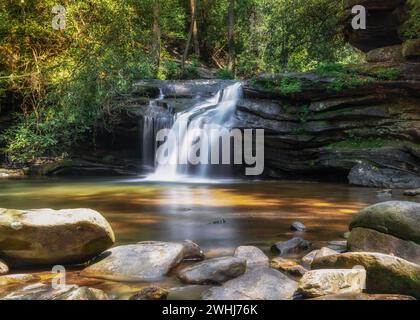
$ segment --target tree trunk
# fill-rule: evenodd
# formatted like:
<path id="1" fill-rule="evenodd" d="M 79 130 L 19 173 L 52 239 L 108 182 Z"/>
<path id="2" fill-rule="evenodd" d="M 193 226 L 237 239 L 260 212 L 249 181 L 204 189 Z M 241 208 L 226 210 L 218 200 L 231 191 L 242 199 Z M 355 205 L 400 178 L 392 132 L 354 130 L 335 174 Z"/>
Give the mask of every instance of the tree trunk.
<path id="1" fill-rule="evenodd" d="M 153 45 L 152 50 L 153 52 L 153 56 L 158 67 L 160 65 L 161 49 L 161 30 L 159 21 L 160 13 L 160 0 L 154 0 L 153 7 Z"/>
<path id="2" fill-rule="evenodd" d="M 197 0 L 191 0 L 191 6 L 192 26 L 192 31 L 194 47 L 196 56 L 199 57 L 200 55 L 200 51 L 198 34 L 197 19 Z"/>
<path id="3" fill-rule="evenodd" d="M 187 41 L 182 60 L 182 69 L 185 70 L 185 64 L 190 48 L 194 35 L 194 30 L 197 26 L 196 25 L 196 0 L 191 0 L 191 20 L 190 29 L 188 35 Z"/>
<path id="4" fill-rule="evenodd" d="M 235 41 L 234 36 L 235 36 L 234 32 L 235 20 L 235 14 L 234 10 L 235 6 L 235 0 L 229 0 L 228 17 L 228 67 L 229 71 L 234 72 L 235 68 Z"/>

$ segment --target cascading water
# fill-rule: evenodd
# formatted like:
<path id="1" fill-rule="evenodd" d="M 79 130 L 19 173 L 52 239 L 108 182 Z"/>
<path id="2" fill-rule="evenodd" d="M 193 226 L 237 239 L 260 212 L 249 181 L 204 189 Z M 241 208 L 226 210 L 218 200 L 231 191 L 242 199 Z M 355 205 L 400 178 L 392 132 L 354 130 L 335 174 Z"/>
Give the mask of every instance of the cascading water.
<path id="1" fill-rule="evenodd" d="M 189 159 L 190 153 L 195 151 L 193 147 L 195 136 L 188 133 L 194 132 L 197 129 L 205 131 L 211 143 L 215 143 L 217 137 L 212 137 L 216 134 L 212 129 L 216 126 L 227 130 L 232 128 L 234 115 L 239 98 L 240 99 L 242 91 L 242 84 L 238 82 L 219 91 L 212 97 L 204 101 L 197 104 L 188 110 L 177 114 L 176 119 L 169 133 L 177 137 L 177 143 L 170 147 L 167 144 L 175 142 L 168 139 L 162 144 L 163 150 L 171 150 L 164 154 L 156 154 L 156 160 L 157 166 L 154 174 L 151 175 L 146 179 L 158 181 L 179 181 L 188 177 L 201 178 L 208 178 L 209 172 L 209 164 L 204 164 L 194 165 L 194 171 L 189 164 L 180 164 L 180 159 Z M 200 151 L 209 146 L 200 145 Z M 200 141 L 199 144 L 204 143 L 204 141 Z"/>

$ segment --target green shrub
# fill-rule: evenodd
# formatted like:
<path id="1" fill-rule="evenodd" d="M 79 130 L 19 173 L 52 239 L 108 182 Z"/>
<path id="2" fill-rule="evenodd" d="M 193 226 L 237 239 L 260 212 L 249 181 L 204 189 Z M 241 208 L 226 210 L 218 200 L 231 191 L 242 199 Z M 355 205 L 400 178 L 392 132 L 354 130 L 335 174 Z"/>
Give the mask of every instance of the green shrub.
<path id="1" fill-rule="evenodd" d="M 217 75 L 218 78 L 221 79 L 227 80 L 234 79 L 234 76 L 232 72 L 226 67 L 223 68 L 218 70 L 216 75 Z"/>
<path id="2" fill-rule="evenodd" d="M 286 95 L 290 95 L 301 91 L 302 87 L 302 84 L 300 80 L 294 77 L 286 76 L 280 81 L 279 89 L 280 93 Z"/>
<path id="3" fill-rule="evenodd" d="M 344 65 L 336 63 L 321 63 L 316 67 L 315 72 L 317 74 L 321 76 L 336 76 L 341 74 L 345 74 L 349 71 L 348 70 Z"/>
<path id="4" fill-rule="evenodd" d="M 396 80 L 401 74 L 401 70 L 400 70 L 396 68 L 381 68 L 377 70 L 376 70 L 374 74 L 374 77 L 379 80 L 385 81 L 390 80 Z"/>

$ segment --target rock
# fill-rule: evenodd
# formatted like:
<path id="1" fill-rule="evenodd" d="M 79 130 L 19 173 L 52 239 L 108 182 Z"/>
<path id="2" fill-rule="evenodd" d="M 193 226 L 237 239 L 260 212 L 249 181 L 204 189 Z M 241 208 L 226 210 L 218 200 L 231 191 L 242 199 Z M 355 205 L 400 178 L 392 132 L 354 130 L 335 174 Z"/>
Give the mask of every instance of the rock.
<path id="1" fill-rule="evenodd" d="M 306 265 L 310 266 L 317 253 L 320 251 L 318 250 L 313 250 L 302 258 L 302 263 Z"/>
<path id="2" fill-rule="evenodd" d="M 81 276 L 118 281 L 132 281 L 136 282 L 145 281 L 151 281 L 159 279 L 163 277 L 183 259 L 184 247 L 182 244 L 176 243 L 158 242 L 153 241 L 149 242 L 142 242 L 132 245 L 126 245 L 113 248 L 105 252 L 98 258 L 98 262 L 92 264 L 86 268 L 81 272 Z"/>
<path id="3" fill-rule="evenodd" d="M 71 209 L 59 210 L 45 209 L 23 210 L 0 209 L 0 255 L 10 266 L 33 265 L 76 264 L 88 261 L 113 245 L 115 238 L 111 227 L 104 217 L 96 211 L 88 209 Z"/>
<path id="4" fill-rule="evenodd" d="M 212 222 L 210 223 L 213 224 L 225 224 L 226 222 L 227 221 L 223 218 L 219 218 L 219 219 Z"/>
<path id="5" fill-rule="evenodd" d="M 265 255 L 263 251 L 258 248 L 254 246 L 241 246 L 237 248 L 236 249 L 234 255 L 236 257 L 241 258 L 246 260 L 246 265 L 248 269 L 260 266 L 268 266 L 269 264 L 269 258 Z"/>
<path id="6" fill-rule="evenodd" d="M 346 232 L 343 234 L 343 238 L 347 240 L 350 236 L 351 232 Z"/>
<path id="7" fill-rule="evenodd" d="M 420 195 L 420 188 L 415 189 L 405 190 L 403 194 L 405 195 L 403 196 L 416 196 Z"/>
<path id="8" fill-rule="evenodd" d="M 391 46 L 374 49 L 368 52 L 366 58 L 368 63 L 369 62 L 375 63 L 378 62 L 399 62 L 404 61 L 403 53 L 402 52 L 402 46 L 400 45 L 393 45 L 395 46 Z"/>
<path id="9" fill-rule="evenodd" d="M 393 192 L 392 189 L 386 189 L 378 191 L 377 192 L 377 196 L 381 198 L 388 198 L 392 197 Z"/>
<path id="10" fill-rule="evenodd" d="M 9 272 L 9 268 L 5 262 L 1 260 L 0 261 L 0 275 L 4 275 L 8 273 Z"/>
<path id="11" fill-rule="evenodd" d="M 313 261 L 312 266 L 313 269 L 329 269 L 333 268 L 342 269 L 350 269 L 356 266 L 362 266 L 366 269 L 367 275 L 366 289 L 368 293 L 395 294 L 407 295 L 420 298 L 420 266 L 397 257 L 378 253 L 354 252 L 347 253 L 324 257 Z"/>
<path id="12" fill-rule="evenodd" d="M 408 40 L 403 43 L 403 48 L 402 52 L 404 57 L 408 60 L 420 61 L 420 39 L 411 39 L 413 40 Z"/>
<path id="13" fill-rule="evenodd" d="M 361 293 L 365 287 L 366 277 L 366 271 L 361 269 L 326 269 L 322 270 L 315 270 L 309 271 L 301 278 L 297 292 L 307 298 L 312 298 L 327 295 L 345 293 Z"/>
<path id="14" fill-rule="evenodd" d="M 311 243 L 310 242 L 299 237 L 294 238 L 284 242 L 279 242 L 273 245 L 271 249 L 272 251 L 277 253 L 280 255 L 286 255 L 299 253 L 299 252 L 307 250 L 311 247 Z"/>
<path id="15" fill-rule="evenodd" d="M 416 188 L 420 186 L 420 178 L 414 174 L 407 171 L 398 170 L 386 168 L 375 167 L 369 164 L 363 163 L 357 165 L 352 168 L 348 176 L 349 183 L 355 185 L 362 186 L 366 186 L 384 188 Z"/>
<path id="16" fill-rule="evenodd" d="M 201 300 L 201 297 L 203 293 L 212 287 L 213 286 L 207 285 L 187 285 L 187 286 L 172 288 L 169 290 L 169 294 L 167 298 L 167 300 Z"/>
<path id="17" fill-rule="evenodd" d="M 214 287 L 205 292 L 202 297 L 205 300 L 288 300 L 292 299 L 297 288 L 297 283 L 278 271 L 270 268 L 261 267 L 247 272 L 243 275 L 227 282 L 220 287 Z"/>
<path id="18" fill-rule="evenodd" d="M 341 253 L 337 251 L 329 248 L 328 247 L 324 247 L 319 250 L 317 250 L 316 255 L 315 253 L 314 259 L 317 259 L 323 257 L 334 255 L 339 253 Z"/>
<path id="19" fill-rule="evenodd" d="M 5 300 L 110 300 L 110 297 L 104 292 L 100 290 L 92 288 L 84 287 L 80 287 L 73 285 L 55 289 L 50 285 L 40 283 L 29 285 L 10 293 L 0 299 Z"/>
<path id="20" fill-rule="evenodd" d="M 302 276 L 309 270 L 307 270 L 296 262 L 292 260 L 281 258 L 283 257 L 277 257 L 273 259 L 272 259 L 270 263 L 270 267 L 287 273 L 293 276 Z"/>
<path id="21" fill-rule="evenodd" d="M 9 285 L 22 285 L 31 282 L 39 281 L 40 279 L 39 277 L 31 274 L 12 274 L 10 275 L 6 275 L 0 276 L 0 286 L 4 286 L 5 287 Z"/>
<path id="22" fill-rule="evenodd" d="M 298 222 L 293 222 L 290 228 L 293 231 L 303 232 L 306 231 L 306 227 L 303 223 L 296 221 Z"/>
<path id="23" fill-rule="evenodd" d="M 148 288 L 144 288 L 137 293 L 132 296 L 129 300 L 166 300 L 170 292 L 166 290 L 159 287 L 146 287 Z"/>
<path id="24" fill-rule="evenodd" d="M 194 261 L 198 260 L 202 260 L 206 257 L 205 256 L 199 245 L 190 240 L 186 240 L 182 243 L 184 247 L 184 260 L 190 260 Z"/>
<path id="25" fill-rule="evenodd" d="M 372 229 L 362 228 L 354 228 L 348 241 L 348 244 L 350 251 L 357 252 L 377 252 L 397 256 L 414 263 L 420 264 L 420 245 L 410 241 L 403 240 L 393 236 L 382 233 Z"/>
<path id="26" fill-rule="evenodd" d="M 327 247 L 327 248 L 337 252 L 342 253 L 347 251 L 347 241 L 329 241 Z"/>
<path id="27" fill-rule="evenodd" d="M 408 240 L 418 243 L 420 243 L 420 203 L 401 201 L 388 201 L 370 206 L 362 210 L 355 216 L 353 218 L 350 224 L 350 230 L 357 228 L 366 228 L 375 230 L 379 232 L 385 233 L 401 239 Z"/>
<path id="28" fill-rule="evenodd" d="M 414 297 L 402 295 L 380 294 L 375 294 L 355 293 L 357 294 L 351 293 L 344 293 L 346 294 L 328 295 L 319 297 L 311 299 L 312 300 L 328 300 L 326 301 L 335 300 L 344 300 L 348 301 L 367 300 L 380 300 L 384 301 L 391 300 L 416 300 Z"/>
<path id="29" fill-rule="evenodd" d="M 242 275 L 246 270 L 246 261 L 247 260 L 235 257 L 223 257 L 219 258 L 213 258 L 183 269 L 178 273 L 178 277 L 183 283 L 190 284 L 219 284 Z"/>

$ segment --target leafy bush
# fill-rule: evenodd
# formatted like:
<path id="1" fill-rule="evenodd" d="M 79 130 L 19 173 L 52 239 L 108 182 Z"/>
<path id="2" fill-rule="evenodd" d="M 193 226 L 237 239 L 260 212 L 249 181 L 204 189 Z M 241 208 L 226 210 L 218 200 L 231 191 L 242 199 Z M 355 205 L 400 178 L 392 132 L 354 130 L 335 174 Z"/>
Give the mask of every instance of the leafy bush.
<path id="1" fill-rule="evenodd" d="M 301 81 L 298 78 L 288 76 L 283 78 L 282 79 L 279 86 L 279 90 L 281 94 L 288 95 L 293 94 L 301 91 L 302 85 Z"/>
<path id="2" fill-rule="evenodd" d="M 218 70 L 216 76 L 220 79 L 228 80 L 233 79 L 234 79 L 234 76 L 232 72 L 226 67 L 223 68 Z"/>
<path id="3" fill-rule="evenodd" d="M 377 70 L 376 70 L 374 74 L 375 78 L 379 80 L 385 81 L 390 80 L 394 80 L 398 78 L 401 74 L 401 70 L 400 70 L 396 68 L 381 68 Z"/>

